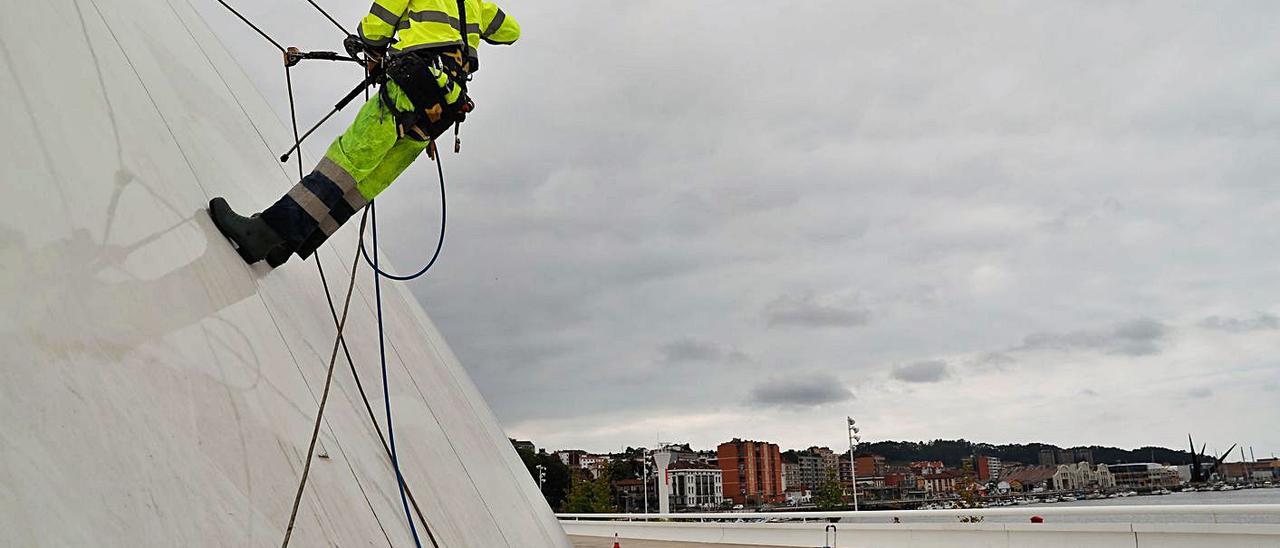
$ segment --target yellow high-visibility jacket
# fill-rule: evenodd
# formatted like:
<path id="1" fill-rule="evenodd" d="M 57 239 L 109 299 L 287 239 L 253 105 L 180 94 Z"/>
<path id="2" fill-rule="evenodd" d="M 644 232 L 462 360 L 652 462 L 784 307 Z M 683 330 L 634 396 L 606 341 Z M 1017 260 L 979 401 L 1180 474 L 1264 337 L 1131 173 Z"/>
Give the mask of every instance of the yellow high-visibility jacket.
<path id="1" fill-rule="evenodd" d="M 359 35 L 371 47 L 388 47 L 394 53 L 462 44 L 457 0 L 374 0 L 369 13 L 363 18 L 359 27 Z M 480 0 L 464 0 L 467 22 L 467 52 L 473 71 L 477 68 L 477 48 L 481 40 L 494 44 L 512 44 L 520 37 L 520 28 L 515 19 L 507 15 L 492 2 Z"/>

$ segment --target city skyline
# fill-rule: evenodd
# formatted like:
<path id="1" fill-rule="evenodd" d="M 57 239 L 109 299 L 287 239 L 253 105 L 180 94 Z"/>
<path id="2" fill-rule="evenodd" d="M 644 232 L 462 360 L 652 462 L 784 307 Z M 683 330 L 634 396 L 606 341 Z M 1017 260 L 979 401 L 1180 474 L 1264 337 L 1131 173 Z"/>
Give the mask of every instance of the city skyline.
<path id="1" fill-rule="evenodd" d="M 687 446 L 690 450 L 698 452 L 714 452 L 716 447 L 731 439 L 771 443 L 778 446 L 783 453 L 793 451 L 804 452 L 814 448 L 828 449 L 847 458 L 849 450 L 848 445 L 826 445 L 819 443 L 802 443 L 798 445 L 789 445 L 765 438 L 746 436 L 730 436 L 719 441 L 706 444 L 693 443 L 686 440 L 667 440 L 649 445 L 637 443 L 611 449 L 602 450 L 585 447 L 578 447 L 545 445 L 535 440 L 523 440 L 519 443 L 531 443 L 534 451 L 553 453 L 577 451 L 592 455 L 614 455 L 625 454 L 628 449 L 656 450 L 664 446 L 681 447 Z M 1060 452 L 1098 448 L 1135 452 L 1146 449 L 1160 449 L 1190 455 L 1188 448 L 1171 445 L 1152 444 L 1129 447 L 1100 444 L 1065 445 L 1043 440 L 1023 442 L 995 442 L 957 438 L 936 438 L 927 440 L 865 439 L 854 451 L 859 455 L 877 454 L 866 448 L 870 445 L 884 443 L 921 443 L 966 441 L 970 443 L 1001 447 L 1016 445 L 1025 446 L 1042 445 L 1055 448 Z M 1241 447 L 1237 444 L 1226 444 L 1233 449 L 1228 452 L 1208 444 L 1205 453 L 1211 457 L 1223 456 L 1223 462 L 1241 462 Z M 1258 453 L 1255 449 L 1250 456 L 1250 446 L 1244 445 L 1244 460 L 1279 458 L 1276 452 Z M 1037 464 L 1034 462 L 1027 462 L 1023 464 Z M 1143 459 L 1132 459 L 1137 462 Z M 1160 458 L 1151 461 L 1158 462 Z"/>
<path id="2" fill-rule="evenodd" d="M 512 440 L 531 472 L 541 474 L 544 462 L 562 470 L 559 482 L 546 493 L 549 501 L 564 502 L 566 489 L 591 483 L 593 490 L 613 489 L 613 504 L 629 512 L 670 502 L 673 509 L 714 509 L 788 506 L 824 509 L 859 508 L 861 501 L 878 509 L 947 508 L 959 503 L 1004 506 L 1022 504 L 1011 499 L 1020 496 L 1051 503 L 1147 495 L 1169 495 L 1173 490 L 1191 492 L 1275 487 L 1280 475 L 1280 458 L 1263 458 L 1256 461 L 1230 463 L 1161 448 L 1125 451 L 1104 447 L 1066 449 L 1043 445 L 994 447 L 954 442 L 926 444 L 901 443 L 899 448 L 878 444 L 853 458 L 822 446 L 785 451 L 769 441 L 734 438 L 711 449 L 696 449 L 681 443 L 654 450 L 631 448 L 624 452 L 604 455 L 574 449 L 535 453 L 531 441 Z M 567 504 L 578 512 L 611 510 L 610 503 L 590 495 L 591 489 L 576 489 Z M 662 484 L 672 487 L 665 499 Z"/>

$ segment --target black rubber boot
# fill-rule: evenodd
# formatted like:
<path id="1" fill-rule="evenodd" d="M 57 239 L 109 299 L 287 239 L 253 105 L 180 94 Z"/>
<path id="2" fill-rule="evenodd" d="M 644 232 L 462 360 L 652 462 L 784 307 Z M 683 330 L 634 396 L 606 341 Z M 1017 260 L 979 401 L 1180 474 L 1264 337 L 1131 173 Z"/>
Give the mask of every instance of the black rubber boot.
<path id="1" fill-rule="evenodd" d="M 276 268 L 282 265 L 289 260 L 293 253 L 294 252 L 285 245 L 279 245 L 271 250 L 265 257 L 267 264 L 272 268 Z"/>
<path id="2" fill-rule="evenodd" d="M 256 215 L 244 217 L 232 210 L 224 198 L 216 197 L 209 202 L 209 214 L 218 230 L 231 241 L 239 254 L 250 265 L 265 259 L 272 268 L 279 266 L 288 260 L 291 253 L 285 241 L 264 221 Z"/>

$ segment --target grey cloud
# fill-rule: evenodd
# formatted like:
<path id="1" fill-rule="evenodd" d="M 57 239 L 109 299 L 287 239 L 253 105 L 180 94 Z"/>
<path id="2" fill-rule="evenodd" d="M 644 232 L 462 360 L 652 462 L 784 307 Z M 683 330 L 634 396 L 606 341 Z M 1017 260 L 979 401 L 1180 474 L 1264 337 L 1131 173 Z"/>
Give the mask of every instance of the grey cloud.
<path id="1" fill-rule="evenodd" d="M 701 362 L 716 362 L 732 354 L 712 342 L 691 338 L 682 338 L 664 344 L 659 348 L 663 361 L 670 363 Z M 739 356 L 741 353 L 733 352 L 732 356 Z"/>
<path id="2" fill-rule="evenodd" d="M 1280 329 L 1280 317 L 1267 313 L 1260 313 L 1250 318 L 1244 318 L 1224 317 L 1215 315 L 1206 317 L 1197 324 L 1204 328 L 1235 333 L 1255 331 Z"/>
<path id="3" fill-rule="evenodd" d="M 813 407 L 825 404 L 842 402 L 855 398 L 852 392 L 831 375 L 820 374 L 806 376 L 797 379 L 775 380 L 757 384 L 751 391 L 749 404 L 760 407 Z"/>
<path id="4" fill-rule="evenodd" d="M 1197 304 L 1280 292 L 1280 278 L 1264 276 L 1274 259 L 1274 234 L 1263 229 L 1274 215 L 1274 138 L 1273 71 L 1276 43 L 1267 22 L 1280 18 L 1280 3 L 1223 4 L 1209 20 L 1194 6 L 1166 2 L 1120 3 L 1104 11 L 1054 4 L 947 3 L 947 17 L 923 16 L 937 7 L 891 0 L 821 1 L 813 9 L 854 26 L 839 39 L 808 31 L 803 20 L 779 19 L 765 3 L 714 1 L 666 4 L 663 16 L 676 21 L 716 20 L 725 26 L 713 41 L 675 25 L 654 27 L 645 5 L 502 0 L 503 8 L 527 30 L 524 43 L 486 50 L 473 88 L 485 101 L 467 123 L 464 153 L 446 160 L 450 214 L 445 250 L 429 278 L 411 287 L 505 425 L 570 417 L 631 419 L 664 409 L 698 414 L 721 404 L 704 393 L 709 382 L 745 399 L 760 379 L 810 364 L 840 363 L 848 379 L 873 377 L 894 389 L 921 387 L 889 378 L 888 365 L 945 356 L 950 376 L 988 371 L 1024 388 L 1027 403 L 1001 402 L 1030 422 L 1052 423 L 1083 386 L 1044 383 L 1044 367 L 1069 376 L 1117 355 L 1169 354 L 1171 364 L 1197 361 L 1156 322 L 1118 327 L 1115 322 L 1140 316 L 1204 318 Z M 423 159 L 382 196 L 383 245 L 393 264 L 414 267 L 434 248 L 440 203 L 433 164 Z M 290 115 L 277 59 L 262 55 L 262 40 L 214 2 L 196 5 L 284 120 Z M 318 120 L 353 82 L 348 68 L 316 65 L 297 91 L 299 119 Z M 331 27 L 296 23 L 297 11 L 287 0 L 265 0 L 239 8 L 300 44 L 334 44 Z M 980 407 L 941 418 L 927 405 L 900 405 L 893 411 L 933 436 L 960 436 L 982 427 Z M 1266 326 L 1244 310 L 1185 331 L 1187 337 Z M 1129 418 L 1129 405 L 1157 414 L 1166 392 L 1117 401 L 1104 395 L 1089 402 Z M 316 158 L 359 109 L 348 108 L 303 145 Z M 1127 435 L 1114 423 L 1063 425 L 1061 435 L 1086 438 Z M 1008 276 L 975 299 L 974 270 L 989 263 Z M 1185 47 L 1177 72 L 1161 63 L 1171 31 Z M 368 4 L 332 3 L 335 17 L 349 25 L 367 12 Z M 765 30 L 800 40 L 790 49 L 751 38 Z M 584 49 L 572 29 L 588 27 L 609 38 Z M 657 375 L 669 359 L 680 360 L 682 384 Z M 1039 330 L 1026 349 L 1067 349 L 1061 354 L 1020 352 L 1023 335 Z M 810 108 L 780 109 L 799 87 Z M 564 51 L 574 51 L 575 72 L 559 79 Z M 974 26 L 994 29 L 991 40 L 965 40 Z M 1079 310 L 1112 315 L 1098 323 L 1081 324 Z M 599 448 L 624 446 L 636 439 L 603 436 Z M 1134 52 L 1111 63 L 1091 62 L 1116 50 Z M 623 371 L 631 372 L 623 391 L 607 389 Z M 539 442 L 555 444 L 576 434 L 567 429 Z M 1280 421 L 1280 409 L 1261 409 L 1255 417 Z M 990 425 L 1003 436 L 1020 436 L 1013 425 Z M 761 65 L 780 69 L 776 78 L 759 78 Z M 877 391 L 854 388 L 869 406 Z M 1142 181 L 1160 179 L 1162 192 L 1152 193 Z M 896 47 L 905 31 L 913 36 L 912 48 Z M 537 85 L 553 74 L 561 86 Z M 266 138 L 287 147 L 283 132 Z M 1051 31 L 1091 28 L 1087 35 Z M 1187 83 L 1186 71 L 1208 75 Z"/>
<path id="5" fill-rule="evenodd" d="M 911 383 L 935 383 L 945 379 L 949 376 L 948 364 L 941 360 L 931 360 L 896 366 L 892 369 L 891 377 L 898 380 Z"/>
<path id="6" fill-rule="evenodd" d="M 981 371 L 993 370 L 996 371 L 1005 371 L 1018 361 L 1015 358 L 1003 352 L 985 352 L 975 357 L 967 363 L 968 366 Z"/>
<path id="7" fill-rule="evenodd" d="M 1104 221 L 1108 218 L 1117 215 L 1124 209 L 1123 205 L 1113 198 L 1108 197 L 1100 200 L 1096 203 L 1084 204 L 1076 204 L 1063 208 L 1058 216 L 1046 223 L 1046 228 L 1056 231 L 1070 230 L 1084 228 Z"/>
<path id="8" fill-rule="evenodd" d="M 1207 398 L 1213 395 L 1213 391 L 1211 389 L 1203 387 L 1199 387 L 1191 389 L 1187 392 L 1187 396 L 1196 399 L 1202 399 Z"/>
<path id="9" fill-rule="evenodd" d="M 1166 336 L 1167 328 L 1160 322 L 1147 318 L 1139 318 L 1116 326 L 1106 330 L 1085 330 L 1062 333 L 1042 332 L 1028 335 L 1017 350 L 1092 351 L 1131 356 L 1139 356 L 1155 354 L 1161 351 L 1160 344 Z"/>
<path id="10" fill-rule="evenodd" d="M 870 321 L 871 315 L 867 309 L 852 307 L 841 307 L 817 302 L 813 296 L 810 294 L 797 297 L 782 297 L 767 305 L 765 313 L 767 321 L 770 326 L 786 325 L 806 327 L 852 327 L 864 325 Z"/>
<path id="11" fill-rule="evenodd" d="M 899 302 L 922 307 L 935 307 L 941 304 L 944 300 L 943 292 L 939 287 L 928 284 L 916 284 L 901 291 L 893 297 Z"/>
<path id="12" fill-rule="evenodd" d="M 1079 395 L 1092 398 L 1101 395 L 1095 390 L 1086 388 L 1080 391 Z"/>

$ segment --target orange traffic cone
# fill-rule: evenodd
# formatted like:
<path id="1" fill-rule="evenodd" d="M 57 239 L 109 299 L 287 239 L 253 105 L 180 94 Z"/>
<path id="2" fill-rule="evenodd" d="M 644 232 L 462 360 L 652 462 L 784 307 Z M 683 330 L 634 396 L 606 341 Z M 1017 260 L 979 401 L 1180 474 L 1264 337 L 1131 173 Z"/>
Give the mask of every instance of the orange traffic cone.
<path id="1" fill-rule="evenodd" d="M 619 534 L 615 533 L 615 541 L 613 545 L 613 548 L 621 548 L 621 546 L 618 540 L 618 535 Z"/>

